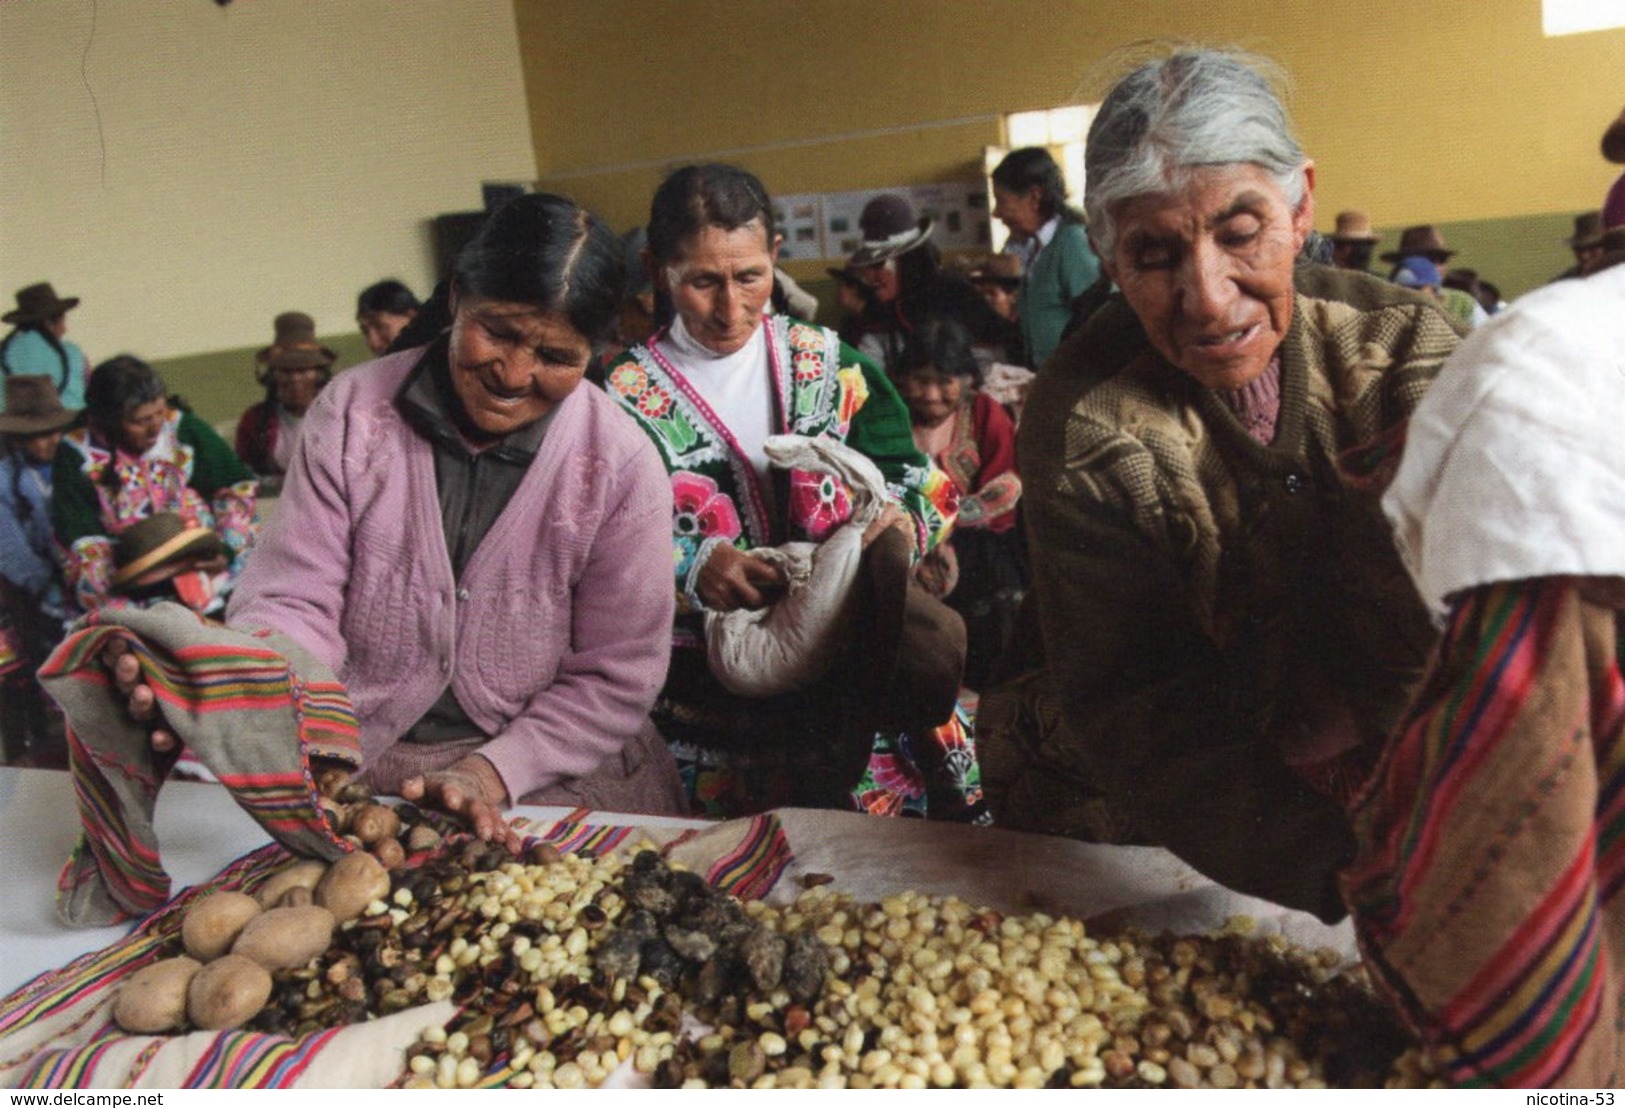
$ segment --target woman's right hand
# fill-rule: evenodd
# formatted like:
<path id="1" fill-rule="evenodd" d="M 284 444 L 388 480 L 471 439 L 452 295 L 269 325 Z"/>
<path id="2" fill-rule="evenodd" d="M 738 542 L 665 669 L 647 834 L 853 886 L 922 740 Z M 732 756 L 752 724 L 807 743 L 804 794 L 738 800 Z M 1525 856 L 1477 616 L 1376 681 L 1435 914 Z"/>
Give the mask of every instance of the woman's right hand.
<path id="1" fill-rule="evenodd" d="M 159 718 L 155 695 L 143 678 L 138 658 L 131 651 L 128 642 L 121 638 L 112 638 L 103 649 L 102 660 L 112 676 L 116 692 L 125 699 L 127 711 L 134 720 L 149 725 Z M 174 733 L 162 727 L 152 727 L 150 731 L 151 746 L 156 753 L 167 753 L 177 750 L 180 744 Z"/>
<path id="2" fill-rule="evenodd" d="M 755 610 L 771 606 L 783 593 L 788 583 L 780 567 L 749 555 L 730 545 L 724 544 L 714 547 L 700 571 L 695 587 L 700 598 L 709 610 L 727 613 L 741 608 Z"/>

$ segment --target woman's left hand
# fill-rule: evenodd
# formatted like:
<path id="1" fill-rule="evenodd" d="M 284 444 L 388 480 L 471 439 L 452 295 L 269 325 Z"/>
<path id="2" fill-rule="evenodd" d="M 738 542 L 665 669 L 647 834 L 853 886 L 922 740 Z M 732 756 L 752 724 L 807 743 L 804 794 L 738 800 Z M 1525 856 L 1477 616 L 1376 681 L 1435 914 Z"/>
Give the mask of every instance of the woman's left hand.
<path id="1" fill-rule="evenodd" d="M 488 760 L 476 754 L 464 758 L 443 770 L 406 779 L 400 786 L 402 798 L 417 803 L 427 803 L 463 820 L 480 840 L 500 842 L 516 854 L 522 846 L 521 837 L 503 817 L 502 811 L 508 800 L 506 788 L 496 770 Z"/>

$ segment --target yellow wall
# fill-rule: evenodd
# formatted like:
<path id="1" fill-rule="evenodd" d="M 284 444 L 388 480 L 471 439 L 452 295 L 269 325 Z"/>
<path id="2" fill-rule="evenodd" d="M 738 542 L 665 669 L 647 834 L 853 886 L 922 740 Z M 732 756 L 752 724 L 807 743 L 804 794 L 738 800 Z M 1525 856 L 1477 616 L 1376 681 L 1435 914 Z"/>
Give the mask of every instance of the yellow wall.
<path id="1" fill-rule="evenodd" d="M 426 293 L 433 270 L 427 221 L 439 212 L 479 208 L 481 180 L 527 180 L 536 170 L 510 0 L 403 3 L 392 0 L 246 0 L 224 9 L 202 0 L 30 0 L 0 4 L 0 299 L 39 279 L 84 301 L 70 317 L 70 335 L 94 360 L 125 349 L 153 359 L 266 344 L 276 312 L 294 307 L 312 313 L 322 334 L 352 330 L 355 293 L 380 277 L 396 275 Z M 244 362 L 240 366 L 248 393 L 256 392 Z"/>
<path id="2" fill-rule="evenodd" d="M 1124 45 L 1155 36 L 1233 44 L 1267 53 L 1285 66 L 1294 82 L 1292 104 L 1304 146 L 1319 164 L 1319 227 L 1342 207 L 1364 207 L 1380 227 L 1514 218 L 1597 207 L 1615 172 L 1597 152 L 1602 129 L 1619 113 L 1625 60 L 1625 30 L 1543 39 L 1538 1 L 1294 0 L 1002 0 L 990 4 L 959 0 L 670 0 L 656 5 L 634 0 L 515 0 L 541 183 L 572 194 L 621 227 L 643 221 L 651 189 L 666 165 L 707 156 L 746 164 L 779 193 L 849 189 L 976 175 L 982 145 L 998 141 L 997 113 L 1097 98 L 1110 81 L 1102 62 Z M 822 141 L 832 136 L 888 128 L 922 128 L 893 138 Z M 1562 246 L 1551 244 L 1551 272 L 1567 262 Z"/>
<path id="3" fill-rule="evenodd" d="M 1498 241 L 1501 220 L 1518 219 L 1529 234 L 1532 276 L 1562 268 L 1565 214 L 1597 205 L 1613 173 L 1596 152 L 1601 128 L 1618 113 L 1625 31 L 1542 39 L 1537 0 L 1426 2 L 1322 0 L 999 0 L 459 0 L 448 2 L 243 0 L 223 10 L 203 0 L 0 1 L 0 297 L 41 278 L 85 302 L 70 318 L 71 334 L 94 359 L 124 348 L 158 360 L 239 351 L 267 342 L 271 315 L 293 306 L 311 312 L 326 336 L 349 331 L 356 290 L 389 273 L 424 289 L 431 275 L 429 217 L 478 206 L 481 180 L 536 177 L 580 198 L 622 227 L 642 221 L 652 187 L 670 164 L 710 155 L 749 164 L 778 192 L 854 189 L 974 176 L 1002 112 L 1099 97 L 1102 58 L 1126 41 L 1168 34 L 1246 44 L 1279 57 L 1297 80 L 1295 107 L 1307 149 L 1319 160 L 1322 228 L 1339 207 L 1365 207 L 1381 229 L 1427 220 L 1480 230 L 1482 242 Z"/>

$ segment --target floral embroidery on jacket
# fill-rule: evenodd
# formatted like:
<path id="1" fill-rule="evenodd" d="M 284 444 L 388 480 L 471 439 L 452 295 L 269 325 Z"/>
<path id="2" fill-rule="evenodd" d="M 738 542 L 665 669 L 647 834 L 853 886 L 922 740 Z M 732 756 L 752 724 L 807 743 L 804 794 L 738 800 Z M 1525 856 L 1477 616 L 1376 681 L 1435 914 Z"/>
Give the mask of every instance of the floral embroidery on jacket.
<path id="1" fill-rule="evenodd" d="M 674 498 L 673 532 L 677 553 L 677 574 L 686 577 L 699 546 L 706 539 L 718 537 L 730 540 L 737 540 L 743 531 L 739 515 L 732 500 L 718 489 L 717 481 L 698 473 L 678 472 L 671 475 Z"/>
<path id="2" fill-rule="evenodd" d="M 680 594 L 700 545 L 707 538 L 722 536 L 743 550 L 797 538 L 820 541 L 851 516 L 850 493 L 835 479 L 791 472 L 783 519 L 777 525 L 767 516 L 767 497 L 749 460 L 736 447 L 732 435 L 678 368 L 671 364 L 658 337 L 629 351 L 606 374 L 606 390 L 646 429 L 673 476 L 675 505 L 673 524 L 675 586 Z M 866 373 L 878 373 L 827 329 L 774 315 L 766 319 L 779 429 L 810 436 L 829 435 L 845 441 L 869 415 L 875 387 Z M 888 461 L 884 468 L 890 492 L 911 515 L 920 551 L 929 550 L 948 532 L 957 502 L 952 482 L 915 450 L 907 458 Z M 906 419 L 906 411 L 898 401 L 896 418 Z M 692 641 L 680 625 L 677 640 Z"/>

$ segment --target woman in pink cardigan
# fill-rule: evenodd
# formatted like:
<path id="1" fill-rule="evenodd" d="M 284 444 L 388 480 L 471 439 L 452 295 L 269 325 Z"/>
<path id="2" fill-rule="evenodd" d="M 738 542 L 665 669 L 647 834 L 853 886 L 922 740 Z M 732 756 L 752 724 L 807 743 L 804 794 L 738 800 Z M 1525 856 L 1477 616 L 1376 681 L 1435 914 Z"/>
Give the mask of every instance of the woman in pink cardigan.
<path id="1" fill-rule="evenodd" d="M 666 672 L 674 600 L 670 584 L 671 491 L 665 471 L 646 435 L 598 389 L 579 387 L 597 341 L 613 325 L 624 278 L 618 240 L 592 216 L 562 198 L 537 194 L 518 198 L 494 214 L 459 259 L 452 290 L 453 325 L 430 345 L 384 357 L 335 378 L 308 413 L 276 514 L 260 539 L 227 613 L 230 625 L 284 632 L 334 669 L 350 691 L 362 726 L 363 781 L 463 816 L 483 838 L 513 840 L 500 812 L 509 802 L 562 803 L 622 811 L 681 813 L 684 799 L 671 757 L 647 717 Z M 151 691 L 136 688 L 131 705 L 140 715 Z"/>

